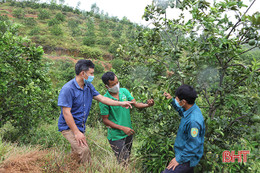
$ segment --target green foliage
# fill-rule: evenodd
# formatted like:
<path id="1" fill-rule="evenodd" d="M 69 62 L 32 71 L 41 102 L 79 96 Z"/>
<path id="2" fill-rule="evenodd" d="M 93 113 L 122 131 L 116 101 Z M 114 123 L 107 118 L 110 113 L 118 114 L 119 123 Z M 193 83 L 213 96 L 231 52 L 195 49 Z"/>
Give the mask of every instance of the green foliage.
<path id="1" fill-rule="evenodd" d="M 66 148 L 68 152 L 70 149 L 70 145 L 67 141 L 57 129 L 57 121 L 53 121 L 49 124 L 43 124 L 39 127 L 31 129 L 29 133 L 27 135 L 20 138 L 20 141 L 25 144 L 35 145 L 39 145 L 43 148 L 59 147 Z M 55 115 L 58 116 L 59 114 Z"/>
<path id="2" fill-rule="evenodd" d="M 59 12 L 59 13 L 56 14 L 55 17 L 58 21 L 63 22 L 65 21 L 65 16 L 63 14 Z"/>
<path id="3" fill-rule="evenodd" d="M 95 74 L 103 74 L 104 72 L 104 68 L 101 63 L 95 63 Z"/>
<path id="4" fill-rule="evenodd" d="M 57 25 L 60 23 L 59 20 L 55 19 L 57 18 L 53 18 L 48 21 L 48 26 L 52 26 Z"/>
<path id="5" fill-rule="evenodd" d="M 3 21 L 8 21 L 9 19 L 7 15 L 0 15 L 0 20 Z"/>
<path id="6" fill-rule="evenodd" d="M 112 62 L 111 60 L 112 68 L 116 70 L 116 71 L 120 71 L 121 70 L 124 63 L 125 62 L 121 59 L 117 58 L 118 59 L 113 59 Z"/>
<path id="7" fill-rule="evenodd" d="M 259 110 L 256 105 L 259 105 L 260 100 L 259 91 L 259 74 L 260 64 L 257 53 L 255 57 L 245 56 L 243 54 L 259 47 L 259 42 L 249 40 L 259 40 L 258 28 L 253 21 L 253 17 L 247 15 L 240 20 L 243 13 L 239 12 L 244 5 L 242 1 L 238 3 L 233 1 L 218 1 L 211 5 L 206 1 L 183 1 L 179 2 L 175 1 L 159 1 L 155 0 L 152 4 L 147 6 L 145 10 L 144 18 L 151 21 L 154 26 L 153 29 L 144 29 L 139 32 L 135 41 L 128 43 L 118 48 L 118 57 L 129 60 L 128 65 L 117 72 L 124 76 L 124 80 L 133 81 L 132 77 L 141 82 L 127 85 L 130 87 L 138 86 L 144 90 L 147 88 L 152 89 L 154 86 L 148 83 L 144 77 L 141 81 L 139 75 L 133 75 L 134 72 L 149 76 L 158 87 L 147 94 L 156 96 L 156 90 L 169 92 L 173 95 L 176 88 L 182 84 L 188 84 L 195 87 L 199 95 L 199 97 L 196 102 L 202 110 L 206 125 L 205 150 L 204 155 L 196 169 L 197 172 L 238 172 L 246 172 L 249 170 L 256 170 L 259 164 L 254 164 L 255 160 L 258 156 L 254 154 L 258 151 L 258 145 L 259 141 L 254 136 L 252 132 L 257 126 L 256 122 L 252 121 L 253 115 L 259 114 Z M 146 152 L 146 147 L 153 146 L 153 142 L 163 140 L 171 136 L 166 134 L 172 131 L 172 135 L 176 135 L 179 122 L 172 122 L 173 117 L 168 116 L 173 114 L 173 110 L 167 114 L 159 112 L 166 111 L 169 105 L 166 103 L 162 103 L 156 97 L 154 102 L 160 104 L 153 113 L 159 115 L 152 118 L 148 123 L 154 124 L 150 132 L 144 132 L 148 142 L 144 142 L 142 146 L 139 154 L 145 169 L 152 172 L 156 172 L 163 169 L 174 156 L 170 154 L 166 162 L 164 157 L 162 163 L 160 158 L 166 152 L 158 142 L 158 150 L 150 150 L 150 152 Z M 225 150 L 250 150 L 251 155 L 248 163 L 238 164 L 226 164 L 222 163 L 222 152 Z M 179 9 L 184 12 L 191 12 L 192 19 L 186 20 L 182 14 L 176 19 L 165 18 L 166 9 L 169 7 Z M 236 17 L 238 20 L 237 24 L 232 22 L 226 12 L 230 10 L 237 14 Z M 166 75 L 166 70 L 172 73 L 167 79 Z M 138 95 L 145 95 L 145 92 L 138 91 Z M 138 64 L 142 65 L 142 69 L 138 70 Z M 161 129 L 154 133 L 152 129 Z M 164 146 L 170 148 L 171 143 Z M 158 133 L 164 135 L 156 136 Z M 149 74 L 144 72 L 149 70 Z M 131 77 L 126 76 L 126 74 L 131 75 Z M 199 29 L 202 33 L 198 34 Z"/>
<path id="8" fill-rule="evenodd" d="M 37 27 L 32 28 L 30 32 L 29 31 L 29 35 L 36 35 L 40 33 L 40 27 L 36 26 Z"/>
<path id="9" fill-rule="evenodd" d="M 99 59 L 103 54 L 101 50 L 100 49 L 86 46 L 81 46 L 80 50 L 81 54 L 85 57 L 83 58 L 88 58 L 93 59 L 91 58 L 95 59 Z"/>
<path id="10" fill-rule="evenodd" d="M 54 25 L 50 28 L 50 31 L 53 35 L 57 36 L 59 36 L 63 35 L 63 32 L 61 27 L 59 27 L 61 26 L 56 24 Z"/>
<path id="11" fill-rule="evenodd" d="M 50 12 L 49 11 L 44 9 L 40 9 L 39 11 L 38 18 L 41 20 L 49 19 L 50 17 Z"/>
<path id="12" fill-rule="evenodd" d="M 13 10 L 13 16 L 20 19 L 24 18 L 25 14 L 24 10 L 23 10 L 20 8 Z"/>
<path id="13" fill-rule="evenodd" d="M 112 42 L 110 38 L 103 38 L 99 40 L 97 40 L 97 44 L 109 46 L 111 43 Z"/>
<path id="14" fill-rule="evenodd" d="M 72 35 L 73 36 L 77 36 L 82 34 L 82 33 L 79 27 L 80 21 L 79 20 L 75 20 L 73 19 L 68 21 L 68 26 L 72 32 L 71 36 Z"/>
<path id="15" fill-rule="evenodd" d="M 28 26 L 36 26 L 37 25 L 37 21 L 33 18 L 29 17 L 30 18 L 24 18 L 24 19 L 23 23 Z"/>
<path id="16" fill-rule="evenodd" d="M 83 37 L 83 45 L 90 46 L 94 46 L 96 42 L 96 37 L 97 36 L 88 34 L 88 36 Z"/>
<path id="17" fill-rule="evenodd" d="M 0 64 L 1 69 L 0 74 L 0 89 L 1 87 L 0 95 L 1 99 L 0 104 L 1 109 L 0 110 L 1 119 L 0 126 L 2 126 L 8 121 L 24 135 L 31 127 L 37 126 L 40 121 L 48 121 L 52 118 L 56 108 L 56 101 L 52 100 L 57 96 L 55 92 L 51 87 L 50 79 L 47 76 L 46 66 L 41 61 L 43 53 L 42 47 L 37 47 L 28 40 L 17 35 L 18 26 L 10 23 L 10 22 L 0 21 L 0 57 L 1 55 Z"/>
<path id="18" fill-rule="evenodd" d="M 0 138 L 0 165 L 2 161 L 5 160 L 5 156 L 10 150 L 10 144 L 3 141 L 1 135 Z"/>

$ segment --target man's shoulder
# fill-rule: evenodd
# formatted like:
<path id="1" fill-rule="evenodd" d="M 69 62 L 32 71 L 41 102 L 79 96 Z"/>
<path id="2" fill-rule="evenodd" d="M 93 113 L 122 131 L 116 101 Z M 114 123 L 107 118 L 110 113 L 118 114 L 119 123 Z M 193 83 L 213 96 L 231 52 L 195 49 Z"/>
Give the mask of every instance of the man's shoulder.
<path id="1" fill-rule="evenodd" d="M 73 79 L 71 80 L 65 84 L 63 86 L 61 89 L 61 91 L 66 92 L 72 91 L 76 89 L 76 87 L 74 83 Z"/>
<path id="2" fill-rule="evenodd" d="M 110 98 L 110 95 L 108 91 L 102 96 Z"/>
<path id="3" fill-rule="evenodd" d="M 204 122 L 204 119 L 202 114 L 200 110 L 197 110 L 195 111 L 191 114 L 190 121 L 191 124 L 196 125 L 196 124 L 202 126 L 203 126 Z"/>
<path id="4" fill-rule="evenodd" d="M 64 85 L 62 88 L 71 88 L 75 87 L 74 83 L 74 79 L 72 79 L 65 84 Z"/>
<path id="5" fill-rule="evenodd" d="M 120 88 L 120 92 L 124 93 L 125 94 L 129 94 L 130 93 L 128 89 L 124 88 Z"/>

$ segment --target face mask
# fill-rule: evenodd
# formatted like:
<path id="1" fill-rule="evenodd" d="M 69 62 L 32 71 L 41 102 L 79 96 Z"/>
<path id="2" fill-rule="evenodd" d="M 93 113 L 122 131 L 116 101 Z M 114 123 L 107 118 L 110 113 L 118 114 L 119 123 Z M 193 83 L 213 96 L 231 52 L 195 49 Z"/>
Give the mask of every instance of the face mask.
<path id="1" fill-rule="evenodd" d="M 175 103 L 178 108 L 182 108 L 183 104 L 181 107 L 179 104 L 177 100 L 175 98 Z"/>
<path id="2" fill-rule="evenodd" d="M 84 77 L 84 82 L 86 85 L 92 82 L 94 78 L 94 76 L 88 76 L 88 77 L 87 81 Z M 86 72 L 85 74 L 87 75 Z"/>
<path id="3" fill-rule="evenodd" d="M 119 87 L 120 89 L 119 84 L 118 82 L 118 84 L 111 88 L 108 88 L 108 91 L 114 93 L 118 93 L 119 91 Z"/>

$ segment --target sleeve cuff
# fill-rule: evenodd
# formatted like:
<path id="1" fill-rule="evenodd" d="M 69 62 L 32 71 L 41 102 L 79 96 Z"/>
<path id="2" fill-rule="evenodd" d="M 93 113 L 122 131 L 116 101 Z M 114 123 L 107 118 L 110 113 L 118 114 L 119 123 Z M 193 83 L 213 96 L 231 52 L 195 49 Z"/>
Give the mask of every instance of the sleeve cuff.
<path id="1" fill-rule="evenodd" d="M 182 164 L 181 156 L 180 155 L 176 155 L 175 157 L 177 162 L 180 164 Z"/>
<path id="2" fill-rule="evenodd" d="M 174 106 L 175 104 L 175 99 L 173 97 L 169 102 L 170 104 Z"/>

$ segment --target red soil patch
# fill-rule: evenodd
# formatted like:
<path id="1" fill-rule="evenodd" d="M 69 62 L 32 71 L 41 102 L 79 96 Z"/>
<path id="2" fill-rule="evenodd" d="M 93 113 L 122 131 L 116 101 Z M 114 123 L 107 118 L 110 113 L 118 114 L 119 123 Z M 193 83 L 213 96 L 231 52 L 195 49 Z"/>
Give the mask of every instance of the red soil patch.
<path id="1" fill-rule="evenodd" d="M 37 15 L 27 14 L 26 13 L 25 17 L 37 18 L 38 16 Z"/>
<path id="2" fill-rule="evenodd" d="M 0 10 L 9 11 L 7 12 L 12 12 L 12 10 L 8 9 L 0 9 Z"/>
<path id="3" fill-rule="evenodd" d="M 13 15 L 9 14 L 0 14 L 2 16 L 6 15 L 7 16 L 10 18 L 14 18 Z"/>

